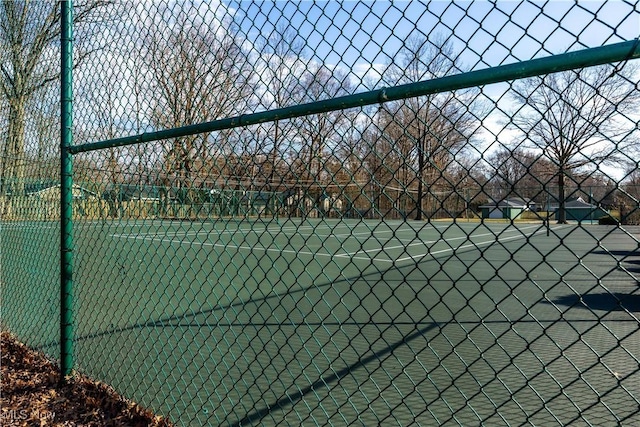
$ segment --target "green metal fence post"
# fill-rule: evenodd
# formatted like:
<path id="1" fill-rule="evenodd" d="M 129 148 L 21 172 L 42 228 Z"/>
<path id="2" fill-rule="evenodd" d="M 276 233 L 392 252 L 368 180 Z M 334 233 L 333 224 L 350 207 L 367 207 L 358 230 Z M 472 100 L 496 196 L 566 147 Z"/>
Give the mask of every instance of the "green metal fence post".
<path id="1" fill-rule="evenodd" d="M 60 353 L 61 381 L 71 373 L 73 365 L 73 283 L 72 278 L 73 262 L 73 229 L 72 218 L 73 208 L 72 203 L 73 199 L 72 190 L 73 183 L 72 170 L 72 155 L 69 150 L 72 143 L 72 43 L 73 30 L 72 25 L 72 2 L 62 0 L 61 5 L 61 145 L 61 246 L 60 260 L 61 262 L 60 291 Z"/>

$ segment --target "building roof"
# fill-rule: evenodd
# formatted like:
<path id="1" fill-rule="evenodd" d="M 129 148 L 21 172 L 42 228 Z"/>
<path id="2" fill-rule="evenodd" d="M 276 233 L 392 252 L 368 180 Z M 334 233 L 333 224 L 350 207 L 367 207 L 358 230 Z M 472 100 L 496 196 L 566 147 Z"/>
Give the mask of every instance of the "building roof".
<path id="1" fill-rule="evenodd" d="M 118 200 L 122 201 L 139 200 L 159 200 L 160 196 L 160 187 L 151 185 L 135 184 L 117 184 L 112 186 L 107 190 L 103 192 L 102 197 L 106 200 Z"/>
<path id="2" fill-rule="evenodd" d="M 42 186 L 40 189 L 34 188 L 35 191 L 28 192 L 27 195 L 31 197 L 43 197 L 48 198 L 53 197 L 57 197 L 61 187 L 60 183 L 47 186 Z M 88 197 L 98 197 L 98 194 L 80 186 L 77 184 L 73 184 L 72 189 L 72 194 L 74 199 L 82 199 Z"/>
<path id="3" fill-rule="evenodd" d="M 576 209 L 589 209 L 591 210 L 599 208 L 597 206 L 589 203 L 585 201 L 580 197 L 577 197 L 579 198 L 573 200 L 569 200 L 565 202 L 565 208 Z"/>
<path id="4" fill-rule="evenodd" d="M 486 204 L 479 207 L 481 208 L 520 208 L 525 209 L 530 208 L 535 206 L 535 202 L 516 197 L 512 197 L 510 198 L 506 198 L 496 202 L 495 200 L 491 200 Z"/>

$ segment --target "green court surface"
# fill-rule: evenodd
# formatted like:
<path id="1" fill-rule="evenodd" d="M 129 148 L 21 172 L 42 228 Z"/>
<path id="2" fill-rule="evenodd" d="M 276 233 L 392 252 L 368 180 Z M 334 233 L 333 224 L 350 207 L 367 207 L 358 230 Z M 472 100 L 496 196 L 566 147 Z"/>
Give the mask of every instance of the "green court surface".
<path id="1" fill-rule="evenodd" d="M 410 423 L 460 425 L 569 424 L 581 417 L 594 425 L 640 424 L 636 403 L 640 398 L 640 340 L 639 323 L 640 229 L 629 227 L 563 225 L 476 223 L 281 219 L 277 222 L 245 221 L 172 222 L 159 220 L 75 222 L 75 357 L 77 369 L 112 385 L 119 391 L 182 425 L 321 424 L 405 425 Z M 2 259 L 3 324 L 30 338 L 29 343 L 56 357 L 58 330 L 58 224 L 44 223 L 2 223 L 1 248 L 24 247 L 25 259 Z"/>

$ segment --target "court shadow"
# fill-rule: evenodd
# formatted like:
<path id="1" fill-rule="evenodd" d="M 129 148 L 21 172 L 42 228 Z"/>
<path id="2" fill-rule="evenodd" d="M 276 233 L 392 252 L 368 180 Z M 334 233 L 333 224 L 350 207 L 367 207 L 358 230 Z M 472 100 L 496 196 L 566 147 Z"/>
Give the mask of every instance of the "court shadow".
<path id="1" fill-rule="evenodd" d="M 627 257 L 636 259 L 640 259 L 640 251 L 636 250 L 618 250 L 606 251 L 601 249 L 599 250 L 594 250 L 589 253 L 601 255 L 611 255 L 621 257 Z"/>
<path id="2" fill-rule="evenodd" d="M 391 342 L 387 342 L 385 347 L 375 349 L 371 348 L 356 361 L 351 363 L 337 363 L 330 372 L 320 374 L 305 386 L 279 396 L 274 396 L 261 407 L 255 407 L 237 420 L 228 420 L 230 426 L 251 425 L 258 424 L 272 413 L 294 405 L 308 395 L 323 387 L 332 386 L 359 370 L 368 369 L 370 365 L 377 363 L 413 341 L 422 338 L 441 324 L 434 322 L 424 322 L 416 325 L 415 330 Z M 88 340 L 132 330 L 152 328 L 172 328 L 201 327 L 206 324 L 212 327 L 220 327 L 213 319 L 223 319 L 228 311 L 237 312 L 250 309 L 257 311 L 262 307 L 275 306 L 283 296 L 281 294 L 272 293 L 264 295 L 253 295 L 249 298 L 218 305 L 206 309 L 166 315 L 161 317 L 90 333 L 76 337 L 75 341 Z M 553 301 L 555 304 L 578 308 L 607 311 L 623 311 L 640 312 L 640 295 L 621 294 L 593 294 L 582 296 L 568 295 Z M 416 267 L 412 265 L 402 267 L 394 267 L 343 278 L 337 280 L 305 286 L 297 286 L 288 290 L 287 294 L 295 300 L 303 300 L 310 290 L 318 291 L 330 287 L 352 286 L 357 281 L 369 286 L 382 282 L 382 277 L 387 277 L 391 270 L 402 270 L 400 277 L 406 279 Z M 227 324 L 221 326 L 245 326 L 258 327 L 267 324 L 251 321 L 249 324 L 240 322 Z M 443 268 L 439 261 L 431 260 L 423 264 L 424 269 L 428 263 L 432 263 L 435 271 Z"/>
<path id="3" fill-rule="evenodd" d="M 330 371 L 321 375 L 305 387 L 299 388 L 294 392 L 288 392 L 280 396 L 276 396 L 264 406 L 255 408 L 237 420 L 232 420 L 227 424 L 231 427 L 260 424 L 264 418 L 275 411 L 281 411 L 285 408 L 292 406 L 309 394 L 313 394 L 319 389 L 334 385 L 346 377 L 352 376 L 356 370 L 368 369 L 369 365 L 378 363 L 402 347 L 409 345 L 416 339 L 422 339 L 431 331 L 441 326 L 436 322 L 424 322 L 416 325 L 416 330 L 393 341 L 387 342 L 385 346 L 375 350 L 371 348 L 356 361 L 349 364 L 335 364 Z M 202 327 L 202 323 L 198 322 L 198 318 L 206 318 L 215 312 L 224 312 L 228 310 L 239 310 L 244 306 L 281 298 L 279 295 L 270 295 L 225 305 L 216 306 L 210 309 L 176 315 L 169 315 L 161 318 L 83 335 L 75 338 L 76 342 L 98 338 L 133 330 L 152 328 Z M 382 273 L 376 272 L 312 286 L 316 289 L 333 286 L 364 279 L 368 283 L 376 283 Z M 268 323 L 239 323 L 228 323 L 227 326 L 264 326 Z M 311 288 L 301 287 L 287 292 L 291 295 L 299 294 L 303 295 Z M 42 347 L 59 345 L 59 342 L 51 342 Z M 353 324 L 365 325 L 367 323 L 360 323 L 354 322 Z M 305 322 L 306 326 L 314 323 Z M 325 327 L 328 322 L 321 322 Z M 350 322 L 342 322 L 343 325 Z"/>
<path id="4" fill-rule="evenodd" d="M 618 292 L 612 293 L 600 293 L 581 295 L 574 294 L 563 296 L 552 301 L 555 304 L 569 307 L 611 312 L 617 311 L 640 312 L 640 295 L 632 295 Z"/>
<path id="5" fill-rule="evenodd" d="M 632 260 L 627 260 L 623 261 L 624 268 L 629 271 L 635 273 L 640 273 L 640 259 L 630 259 Z"/>
<path id="6" fill-rule="evenodd" d="M 590 253 L 600 255 L 605 255 L 619 257 L 622 259 L 621 263 L 623 264 L 626 270 L 636 273 L 640 272 L 640 252 L 636 250 L 629 250 L 631 251 L 623 250 L 606 251 L 602 250 L 594 250 Z"/>

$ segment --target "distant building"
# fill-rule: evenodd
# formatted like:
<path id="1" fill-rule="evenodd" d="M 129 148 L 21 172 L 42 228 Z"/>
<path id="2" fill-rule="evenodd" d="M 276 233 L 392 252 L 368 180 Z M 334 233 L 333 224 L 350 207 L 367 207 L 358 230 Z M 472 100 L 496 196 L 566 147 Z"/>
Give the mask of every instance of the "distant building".
<path id="1" fill-rule="evenodd" d="M 528 211 L 536 211 L 536 206 L 535 202 L 516 197 L 512 197 L 497 201 L 491 201 L 486 204 L 478 207 L 481 211 L 483 219 L 515 219 L 522 215 L 523 212 Z"/>
<path id="2" fill-rule="evenodd" d="M 150 185 L 128 184 L 115 184 L 102 193 L 102 199 L 109 201 L 129 201 L 133 200 L 156 201 L 160 200 L 161 187 Z"/>
<path id="3" fill-rule="evenodd" d="M 46 200 L 58 201 L 61 196 L 61 187 L 59 183 L 47 186 L 42 186 L 42 188 L 34 188 L 27 192 L 27 197 L 35 197 Z M 93 199 L 98 199 L 100 195 L 75 184 L 72 187 L 72 196 L 74 200 Z"/>
<path id="4" fill-rule="evenodd" d="M 596 205 L 588 203 L 580 197 L 576 199 L 565 201 L 565 209 L 566 219 L 579 222 L 586 221 L 597 221 L 601 218 L 610 216 L 610 212 Z M 552 204 L 550 210 L 554 211 L 557 215 L 559 207 L 558 204 Z"/>

